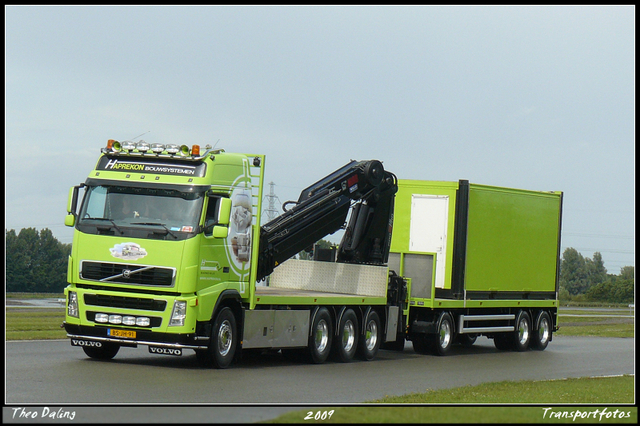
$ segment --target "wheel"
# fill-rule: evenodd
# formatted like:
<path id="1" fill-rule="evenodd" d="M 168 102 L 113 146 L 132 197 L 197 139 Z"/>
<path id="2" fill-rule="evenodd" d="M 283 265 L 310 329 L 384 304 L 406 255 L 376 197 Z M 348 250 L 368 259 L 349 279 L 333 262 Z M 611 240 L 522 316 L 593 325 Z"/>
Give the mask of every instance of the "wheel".
<path id="1" fill-rule="evenodd" d="M 493 337 L 495 347 L 502 351 L 507 351 L 513 349 L 513 339 L 512 334 L 508 333 L 498 333 Z"/>
<path id="2" fill-rule="evenodd" d="M 203 365 L 208 367 L 212 366 L 216 368 L 223 369 L 229 367 L 234 358 L 237 344 L 236 340 L 237 336 L 237 328 L 235 316 L 229 307 L 225 307 L 217 314 L 212 327 L 209 345 L 207 351 L 199 351 L 196 353 L 198 359 Z"/>
<path id="3" fill-rule="evenodd" d="M 551 338 L 552 334 L 552 323 L 551 319 L 549 315 L 546 311 L 541 311 L 537 318 L 535 323 L 535 327 L 532 333 L 531 338 L 530 346 L 534 349 L 539 350 L 544 350 L 547 346 Z"/>
<path id="4" fill-rule="evenodd" d="M 335 359 L 341 362 L 349 362 L 353 359 L 357 349 L 359 331 L 357 317 L 355 313 L 352 309 L 347 309 L 343 314 L 339 324 L 337 337 L 333 342 L 333 351 Z"/>
<path id="5" fill-rule="evenodd" d="M 89 347 L 83 346 L 82 348 L 87 356 L 96 359 L 106 360 L 114 358 L 117 353 L 118 353 L 120 346 L 116 344 L 108 342 L 102 342 L 100 347 L 92 346 L 94 347 Z"/>
<path id="6" fill-rule="evenodd" d="M 305 350 L 298 348 L 292 349 L 281 349 L 281 353 L 283 357 L 286 361 L 297 363 L 302 361 L 306 361 L 305 355 L 307 354 Z"/>
<path id="7" fill-rule="evenodd" d="M 477 335 L 475 334 L 459 334 L 456 339 L 458 343 L 462 345 L 462 346 L 469 347 L 473 345 L 477 339 Z"/>
<path id="8" fill-rule="evenodd" d="M 434 352 L 438 355 L 442 356 L 447 354 L 450 350 L 454 340 L 454 328 L 453 321 L 450 314 L 445 312 L 440 315 L 437 326 L 437 335 L 431 340 L 434 347 Z"/>
<path id="9" fill-rule="evenodd" d="M 529 314 L 525 311 L 520 311 L 516 319 L 516 325 L 513 336 L 514 344 L 514 349 L 517 351 L 527 351 L 531 337 L 531 320 Z"/>
<path id="10" fill-rule="evenodd" d="M 414 351 L 419 354 L 430 354 L 433 346 L 432 341 L 432 336 L 429 336 L 422 334 L 418 335 L 414 335 L 411 340 Z"/>
<path id="11" fill-rule="evenodd" d="M 395 341 L 386 342 L 382 343 L 381 348 L 387 350 L 391 350 L 401 352 L 404 350 L 405 344 L 405 340 L 404 336 L 400 335 Z"/>
<path id="12" fill-rule="evenodd" d="M 363 322 L 363 332 L 359 340 L 357 354 L 359 358 L 368 361 L 374 359 L 380 347 L 381 341 L 381 324 L 379 316 L 374 310 L 370 310 L 366 315 L 366 317 Z"/>
<path id="13" fill-rule="evenodd" d="M 310 356 L 313 363 L 319 364 L 325 362 L 330 353 L 331 350 L 333 331 L 332 321 L 329 309 L 322 307 L 317 312 L 313 320 L 308 346 Z"/>

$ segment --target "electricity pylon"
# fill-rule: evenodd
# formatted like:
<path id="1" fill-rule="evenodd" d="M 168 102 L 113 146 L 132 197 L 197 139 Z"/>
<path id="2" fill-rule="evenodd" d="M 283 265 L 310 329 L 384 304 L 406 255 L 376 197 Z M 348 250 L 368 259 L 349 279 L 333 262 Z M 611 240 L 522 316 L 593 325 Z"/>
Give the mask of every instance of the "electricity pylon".
<path id="1" fill-rule="evenodd" d="M 276 200 L 281 203 L 278 197 L 275 195 L 274 190 L 275 183 L 270 181 L 270 194 L 263 197 L 268 200 L 268 208 L 264 209 L 263 212 L 266 222 L 268 222 L 276 218 L 279 214 L 278 210 L 275 207 L 275 202 Z"/>

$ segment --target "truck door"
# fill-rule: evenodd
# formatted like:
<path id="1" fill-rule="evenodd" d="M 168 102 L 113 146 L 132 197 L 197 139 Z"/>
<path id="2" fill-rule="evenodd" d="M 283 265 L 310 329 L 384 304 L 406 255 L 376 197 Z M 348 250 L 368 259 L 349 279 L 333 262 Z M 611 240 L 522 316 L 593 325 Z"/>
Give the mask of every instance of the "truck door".
<path id="1" fill-rule="evenodd" d="M 199 269 L 199 289 L 229 280 L 229 261 L 226 255 L 229 217 L 229 211 L 224 211 L 225 197 L 213 194 L 209 194 L 205 201 L 205 223 L 200 250 Z M 227 210 L 230 203 L 227 197 Z M 221 222 L 221 216 L 225 217 Z M 223 235 L 225 230 L 227 235 Z"/>
<path id="2" fill-rule="evenodd" d="M 409 250 L 413 252 L 436 253 L 435 278 L 435 287 L 441 289 L 445 287 L 445 281 L 448 223 L 449 196 L 434 195 L 412 194 L 412 200 L 410 230 L 410 239 Z"/>

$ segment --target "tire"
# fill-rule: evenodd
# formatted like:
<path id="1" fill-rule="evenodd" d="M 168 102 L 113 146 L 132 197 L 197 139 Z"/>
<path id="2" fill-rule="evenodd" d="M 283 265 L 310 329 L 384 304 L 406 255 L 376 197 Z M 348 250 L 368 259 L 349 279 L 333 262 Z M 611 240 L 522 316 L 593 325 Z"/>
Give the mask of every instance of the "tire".
<path id="1" fill-rule="evenodd" d="M 381 344 L 381 348 L 387 350 L 391 350 L 395 351 L 400 352 L 404 351 L 405 344 L 405 340 L 404 336 L 398 336 L 396 340 L 394 341 L 389 342 L 385 342 Z"/>
<path id="2" fill-rule="evenodd" d="M 333 354 L 335 359 L 341 362 L 348 362 L 352 361 L 356 353 L 358 346 L 359 331 L 357 317 L 355 313 L 352 309 L 346 309 L 340 320 L 338 328 L 338 334 L 333 342 Z"/>
<path id="3" fill-rule="evenodd" d="M 475 343 L 477 339 L 477 335 L 475 334 L 459 334 L 456 339 L 458 343 L 465 347 L 470 347 Z"/>
<path id="4" fill-rule="evenodd" d="M 311 363 L 320 364 L 326 361 L 331 351 L 333 332 L 333 324 L 329 310 L 323 306 L 322 308 L 318 309 L 312 323 L 311 332 L 308 343 L 308 347 Z"/>
<path id="5" fill-rule="evenodd" d="M 427 354 L 431 354 L 433 346 L 432 341 L 432 336 L 428 336 L 423 334 L 415 335 L 411 338 L 413 348 L 416 353 L 425 355 Z"/>
<path id="6" fill-rule="evenodd" d="M 445 312 L 440 315 L 437 325 L 437 335 L 432 337 L 432 342 L 434 351 L 437 355 L 444 356 L 450 351 L 454 341 L 454 324 L 451 315 Z"/>
<path id="7" fill-rule="evenodd" d="M 206 351 L 198 351 L 196 355 L 199 361 L 206 367 L 214 367 L 220 369 L 224 369 L 230 366 L 234 358 L 237 345 L 237 325 L 235 316 L 229 307 L 223 307 L 216 316 L 212 327 L 209 346 Z"/>
<path id="8" fill-rule="evenodd" d="M 493 337 L 495 347 L 499 350 L 504 351 L 508 351 L 513 349 L 513 345 L 514 341 L 512 333 L 498 333 Z"/>
<path id="9" fill-rule="evenodd" d="M 382 335 L 381 321 L 376 311 L 370 310 L 364 319 L 363 324 L 362 333 L 359 340 L 357 355 L 361 360 L 369 361 L 374 359 L 381 345 Z"/>
<path id="10" fill-rule="evenodd" d="M 522 352 L 527 350 L 529 346 L 530 339 L 532 334 L 531 319 L 529 315 L 526 311 L 520 311 L 516 318 L 515 329 L 513 335 L 514 350 Z"/>
<path id="11" fill-rule="evenodd" d="M 306 357 L 307 353 L 304 349 L 295 348 L 293 349 L 281 349 L 281 353 L 284 359 L 289 362 L 297 363 L 306 361 Z"/>
<path id="12" fill-rule="evenodd" d="M 552 323 L 550 315 L 545 311 L 541 311 L 536 319 L 534 328 L 533 332 L 531 336 L 531 340 L 530 345 L 532 349 L 539 350 L 545 350 L 552 336 Z"/>
<path id="13" fill-rule="evenodd" d="M 87 356 L 91 358 L 105 360 L 111 359 L 115 357 L 119 350 L 120 346 L 116 344 L 108 342 L 104 342 L 101 347 L 87 347 L 83 346 L 82 348 Z"/>

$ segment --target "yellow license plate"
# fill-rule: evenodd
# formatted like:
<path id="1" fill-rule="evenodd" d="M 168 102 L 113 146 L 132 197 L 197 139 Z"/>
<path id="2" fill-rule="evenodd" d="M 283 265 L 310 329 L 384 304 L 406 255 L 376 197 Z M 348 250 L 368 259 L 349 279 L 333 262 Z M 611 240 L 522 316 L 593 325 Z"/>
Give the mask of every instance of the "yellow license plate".
<path id="1" fill-rule="evenodd" d="M 108 329 L 108 335 L 114 337 L 132 338 L 136 338 L 136 331 L 126 330 Z"/>

